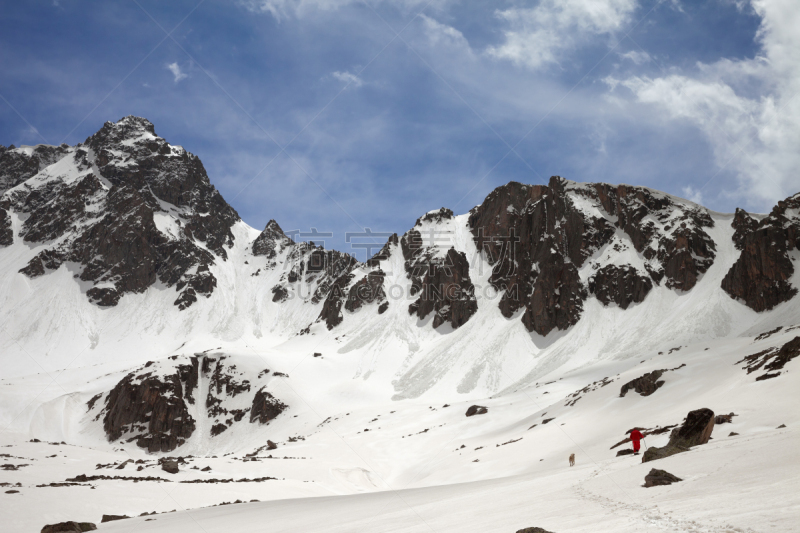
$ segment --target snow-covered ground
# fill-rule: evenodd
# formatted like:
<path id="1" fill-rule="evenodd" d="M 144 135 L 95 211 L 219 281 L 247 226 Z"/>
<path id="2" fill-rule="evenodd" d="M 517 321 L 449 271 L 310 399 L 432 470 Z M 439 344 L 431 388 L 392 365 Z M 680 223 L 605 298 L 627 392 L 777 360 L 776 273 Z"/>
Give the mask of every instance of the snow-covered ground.
<path id="1" fill-rule="evenodd" d="M 547 383 L 532 384 L 476 401 L 465 401 L 458 392 L 391 402 L 391 384 L 371 385 L 339 368 L 349 355 L 330 353 L 321 358 L 279 357 L 275 354 L 226 353 L 244 372 L 267 365 L 290 375 L 271 380 L 269 390 L 291 407 L 269 425 L 241 424 L 212 439 L 199 430 L 172 455 L 187 457 L 178 475 L 161 471 L 156 459 L 131 444 L 105 442 L 101 425 L 87 416 L 86 402 L 97 391 L 110 389 L 126 371 L 119 362 L 65 371 L 58 381 L 58 391 L 38 393 L 51 379 L 45 373 L 0 382 L 0 404 L 4 417 L 23 411 L 0 436 L 4 464 L 23 465 L 17 470 L 0 471 L 4 491 L 0 515 L 6 531 L 37 531 L 45 524 L 68 520 L 99 522 L 103 514 L 130 515 L 178 511 L 103 524 L 101 531 L 512 531 L 534 525 L 553 531 L 795 531 L 800 512 L 800 394 L 793 360 L 779 377 L 758 382 L 737 364 L 744 356 L 781 345 L 800 334 L 800 329 L 785 328 L 763 340 L 748 336 L 673 346 L 679 350 L 642 353 L 639 359 L 614 360 L 569 371 Z M 710 443 L 657 462 L 642 464 L 637 456 L 616 457 L 612 448 L 632 426 L 652 428 L 680 423 L 688 411 L 706 406 L 719 414 L 736 413 L 732 423 L 716 426 Z M 665 385 L 646 398 L 631 391 L 620 398 L 621 385 L 652 370 L 677 368 L 662 375 Z M 80 475 L 155 476 L 169 481 L 95 480 L 69 486 L 47 486 Z M 645 474 L 653 467 L 664 469 L 685 480 L 667 487 L 642 488 Z M 261 482 L 179 483 L 191 480 L 238 480 L 273 477 Z M 465 417 L 465 410 L 474 403 L 488 407 L 488 414 Z M 647 446 L 665 445 L 669 433 L 646 438 Z M 249 457 L 269 439 L 279 448 Z M 576 396 L 572 393 L 607 377 L 608 385 L 597 384 Z M 141 472 L 134 462 L 115 468 L 128 459 L 145 461 Z M 568 454 L 576 453 L 577 466 L 568 467 Z M 260 502 L 215 506 L 224 502 Z"/>

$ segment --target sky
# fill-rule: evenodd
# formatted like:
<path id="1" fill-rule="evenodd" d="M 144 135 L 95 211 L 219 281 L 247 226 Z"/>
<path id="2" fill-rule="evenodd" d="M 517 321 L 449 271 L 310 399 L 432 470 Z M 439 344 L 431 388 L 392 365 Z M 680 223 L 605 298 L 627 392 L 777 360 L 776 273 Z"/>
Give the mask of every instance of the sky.
<path id="1" fill-rule="evenodd" d="M 776 202 L 800 190 L 800 15 L 796 0 L 561 0 L 478 2 L 447 0 L 201 0 L 93 2 L 70 0 L 15 2 L 2 0 L 0 23 L 0 145 L 80 143 L 106 123 L 130 114 L 149 118 L 159 135 L 201 157 L 213 183 L 247 223 L 259 229 L 273 218 L 285 229 L 326 234 L 311 240 L 366 258 L 355 242 L 385 241 L 385 236 L 362 238 L 351 234 L 406 232 L 420 215 L 443 206 L 462 214 L 481 202 L 491 190 L 510 181 L 544 185 L 553 174 L 577 181 L 648 186 L 701 203 L 716 211 L 768 212 Z"/>

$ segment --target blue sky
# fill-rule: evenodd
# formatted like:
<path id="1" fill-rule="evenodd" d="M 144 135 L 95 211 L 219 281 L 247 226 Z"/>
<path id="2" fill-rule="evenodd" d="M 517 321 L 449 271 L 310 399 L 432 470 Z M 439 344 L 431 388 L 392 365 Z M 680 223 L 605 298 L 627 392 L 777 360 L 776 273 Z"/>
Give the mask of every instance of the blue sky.
<path id="1" fill-rule="evenodd" d="M 550 0 L 518 2 L 300 0 L 87 2 L 62 0 L 34 2 L 4 2 L 0 26 L 0 144 L 79 143 L 105 123 L 132 114 L 149 118 L 160 135 L 200 156 L 213 182 L 246 222 L 260 229 L 273 217 L 285 228 L 333 232 L 326 245 L 349 251 L 344 234 L 368 227 L 377 232 L 405 232 L 426 211 L 446 206 L 461 214 L 480 202 L 493 188 L 512 180 L 535 184 L 557 174 L 573 180 L 645 185 L 699 201 L 714 210 L 768 211 L 776 201 L 800 190 L 800 40 L 800 11 L 791 0 L 710 0 L 706 2 L 631 0 Z"/>

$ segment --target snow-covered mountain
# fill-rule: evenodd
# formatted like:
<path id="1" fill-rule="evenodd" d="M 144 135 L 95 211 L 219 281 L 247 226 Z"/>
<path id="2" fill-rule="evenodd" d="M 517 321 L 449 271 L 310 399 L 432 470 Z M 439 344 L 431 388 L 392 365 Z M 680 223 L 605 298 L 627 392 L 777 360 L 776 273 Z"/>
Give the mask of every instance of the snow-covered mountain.
<path id="1" fill-rule="evenodd" d="M 526 454 L 565 462 L 567 447 L 600 458 L 616 435 L 636 425 L 653 429 L 679 424 L 689 410 L 707 407 L 736 411 L 742 418 L 736 429 L 759 431 L 766 391 L 798 399 L 791 367 L 800 315 L 800 192 L 777 204 L 770 214 L 718 213 L 686 200 L 643 187 L 573 182 L 554 176 L 546 186 L 510 183 L 494 190 L 480 205 L 459 216 L 446 207 L 423 214 L 405 234 L 391 236 L 378 254 L 363 263 L 344 253 L 291 239 L 273 219 L 260 231 L 247 225 L 212 185 L 199 158 L 159 137 L 147 119 L 125 116 L 75 146 L 0 147 L 0 418 L 8 444 L 36 456 L 31 438 L 75 445 L 60 477 L 83 475 L 87 461 L 121 464 L 120 456 L 137 460 L 139 467 L 127 476 L 155 476 L 157 454 L 179 454 L 233 472 L 236 478 L 285 476 L 280 488 L 254 488 L 260 498 L 270 499 L 450 484 L 516 475 L 544 475 Z M 299 467 L 256 464 L 275 449 L 295 450 Z M 182 507 L 191 508 L 220 502 L 199 487 Z M 145 494 L 127 513 L 165 509 Z M 233 481 L 232 494 L 247 494 L 259 483 Z M 28 528 L 37 518 L 37 495 L 21 523 Z M 628 383 L 652 393 L 620 396 L 620 387 Z M 463 417 L 472 404 L 488 407 L 488 416 Z M 800 421 L 784 409 L 769 417 Z M 120 508 L 116 499 L 103 495 L 102 506 Z M 69 513 L 67 505 L 53 512 L 53 521 Z M 207 482 L 182 472 L 185 482 Z"/>

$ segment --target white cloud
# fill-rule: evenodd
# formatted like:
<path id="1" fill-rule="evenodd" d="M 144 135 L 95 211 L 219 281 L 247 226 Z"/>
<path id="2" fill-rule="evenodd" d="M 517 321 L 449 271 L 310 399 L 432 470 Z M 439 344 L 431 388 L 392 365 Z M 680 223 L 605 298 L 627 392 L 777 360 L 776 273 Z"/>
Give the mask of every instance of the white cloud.
<path id="1" fill-rule="evenodd" d="M 560 61 L 562 51 L 573 48 L 592 36 L 614 33 L 622 29 L 629 20 L 637 5 L 637 0 L 542 0 L 537 6 L 530 8 L 513 8 L 503 11 L 497 11 L 496 15 L 508 24 L 508 28 L 505 32 L 505 42 L 498 46 L 488 48 L 487 54 L 535 69 Z"/>
<path id="2" fill-rule="evenodd" d="M 651 60 L 650 56 L 646 52 L 633 50 L 619 55 L 623 58 L 631 61 L 637 65 L 641 65 Z"/>
<path id="3" fill-rule="evenodd" d="M 762 19 L 757 38 L 761 46 L 760 57 L 744 60 L 722 60 L 709 65 L 700 64 L 696 75 L 672 74 L 657 78 L 634 77 L 623 80 L 608 80 L 612 87 L 617 83 L 631 90 L 639 102 L 656 106 L 664 111 L 668 119 L 689 121 L 705 134 L 713 148 L 715 161 L 721 172 L 729 169 L 738 177 L 738 186 L 728 192 L 743 199 L 752 206 L 766 209 L 776 201 L 800 190 L 800 97 L 800 54 L 800 11 L 792 0 L 751 0 L 752 7 Z"/>
<path id="4" fill-rule="evenodd" d="M 433 45 L 449 44 L 464 48 L 469 50 L 469 45 L 462 32 L 451 26 L 443 24 L 432 18 L 420 13 L 419 18 L 423 21 L 425 32 Z"/>
<path id="5" fill-rule="evenodd" d="M 166 68 L 170 70 L 174 77 L 174 82 L 177 83 L 184 79 L 188 77 L 182 70 L 180 65 L 176 62 L 166 65 Z"/>
<path id="6" fill-rule="evenodd" d="M 338 80 L 347 84 L 357 87 L 363 85 L 363 80 L 356 75 L 349 72 L 344 72 L 334 71 L 331 75 Z"/>

